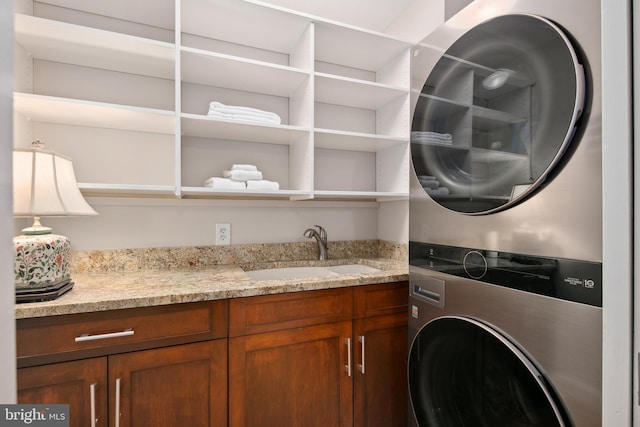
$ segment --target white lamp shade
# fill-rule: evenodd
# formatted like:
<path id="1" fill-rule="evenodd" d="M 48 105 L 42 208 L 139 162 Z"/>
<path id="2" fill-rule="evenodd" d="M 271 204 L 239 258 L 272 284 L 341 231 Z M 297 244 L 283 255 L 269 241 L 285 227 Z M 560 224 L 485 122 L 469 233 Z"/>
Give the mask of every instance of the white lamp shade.
<path id="1" fill-rule="evenodd" d="M 98 214 L 86 201 L 78 188 L 71 160 L 58 154 L 40 149 L 16 149 L 13 153 L 13 196 L 14 216 L 21 217 L 92 215 Z"/>

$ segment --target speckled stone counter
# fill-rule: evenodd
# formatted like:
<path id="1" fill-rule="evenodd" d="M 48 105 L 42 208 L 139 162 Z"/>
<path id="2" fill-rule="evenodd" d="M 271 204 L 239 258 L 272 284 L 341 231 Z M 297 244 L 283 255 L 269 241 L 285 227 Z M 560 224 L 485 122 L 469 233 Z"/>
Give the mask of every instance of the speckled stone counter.
<path id="1" fill-rule="evenodd" d="M 268 261 L 261 257 L 254 257 L 239 264 L 170 268 L 93 271 L 77 271 L 71 276 L 76 285 L 72 290 L 53 301 L 16 304 L 16 319 L 150 306 L 281 293 L 403 281 L 408 279 L 408 268 L 405 260 L 382 258 L 353 258 L 331 259 L 325 262 L 309 260 L 286 261 L 282 260 Z M 362 264 L 377 268 L 377 272 L 297 279 L 257 281 L 250 278 L 244 271 L 265 268 L 300 266 L 340 265 L 338 264 Z"/>

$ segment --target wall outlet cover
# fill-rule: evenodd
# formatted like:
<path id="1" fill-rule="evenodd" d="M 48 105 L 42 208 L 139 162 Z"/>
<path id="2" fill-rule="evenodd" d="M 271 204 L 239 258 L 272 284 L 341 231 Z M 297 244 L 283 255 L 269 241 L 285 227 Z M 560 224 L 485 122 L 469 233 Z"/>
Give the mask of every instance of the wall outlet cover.
<path id="1" fill-rule="evenodd" d="M 215 232 L 216 230 L 215 239 L 215 245 L 231 245 L 231 225 L 228 223 L 224 223 L 222 224 L 216 224 Z"/>

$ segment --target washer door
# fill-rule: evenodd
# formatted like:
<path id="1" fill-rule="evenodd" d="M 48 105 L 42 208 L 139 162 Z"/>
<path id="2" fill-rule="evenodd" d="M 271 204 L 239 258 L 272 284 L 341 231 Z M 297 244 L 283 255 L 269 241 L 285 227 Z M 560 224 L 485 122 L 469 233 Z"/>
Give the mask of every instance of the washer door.
<path id="1" fill-rule="evenodd" d="M 425 192 L 445 208 L 468 214 L 484 214 L 500 211 L 524 199 L 538 188 L 561 159 L 573 137 L 578 120 L 584 108 L 585 92 L 584 70 L 569 40 L 559 27 L 548 20 L 534 15 L 519 14 L 499 16 L 474 27 L 460 38 L 440 57 L 423 86 L 417 100 L 412 123 L 411 150 L 415 172 Z"/>
<path id="2" fill-rule="evenodd" d="M 417 335 L 411 346 L 408 367 L 408 376 L 411 401 L 416 421 L 420 427 L 450 427 L 471 426 L 548 427 L 572 425 L 563 406 L 541 372 L 534 365 L 526 355 L 501 334 L 481 322 L 470 318 L 452 316 L 438 318 L 426 324 Z"/>

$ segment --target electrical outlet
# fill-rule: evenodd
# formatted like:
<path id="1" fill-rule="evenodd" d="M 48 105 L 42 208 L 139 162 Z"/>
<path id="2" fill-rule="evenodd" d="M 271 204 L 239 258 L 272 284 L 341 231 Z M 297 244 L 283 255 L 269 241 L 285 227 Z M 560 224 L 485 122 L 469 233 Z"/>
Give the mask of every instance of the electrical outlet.
<path id="1" fill-rule="evenodd" d="M 216 224 L 215 245 L 230 245 L 231 239 L 231 226 L 228 222 L 223 224 Z"/>

